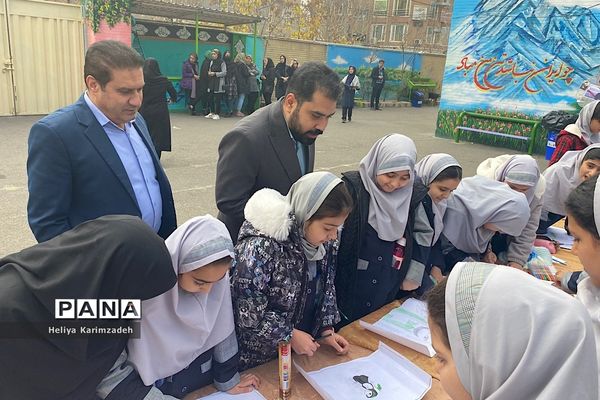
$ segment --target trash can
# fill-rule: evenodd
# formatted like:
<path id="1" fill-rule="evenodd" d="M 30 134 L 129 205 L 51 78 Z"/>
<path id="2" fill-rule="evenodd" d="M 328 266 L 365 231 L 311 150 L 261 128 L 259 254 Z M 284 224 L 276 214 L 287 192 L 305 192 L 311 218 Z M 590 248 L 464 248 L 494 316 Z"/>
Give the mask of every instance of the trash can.
<path id="1" fill-rule="evenodd" d="M 546 160 L 550 160 L 555 149 L 556 145 L 556 138 L 559 132 L 555 131 L 548 131 L 547 136 L 547 141 L 545 158 Z"/>
<path id="2" fill-rule="evenodd" d="M 411 101 L 412 107 L 421 107 L 423 103 L 424 97 L 424 93 L 420 91 L 416 91 L 414 92 L 413 92 Z"/>

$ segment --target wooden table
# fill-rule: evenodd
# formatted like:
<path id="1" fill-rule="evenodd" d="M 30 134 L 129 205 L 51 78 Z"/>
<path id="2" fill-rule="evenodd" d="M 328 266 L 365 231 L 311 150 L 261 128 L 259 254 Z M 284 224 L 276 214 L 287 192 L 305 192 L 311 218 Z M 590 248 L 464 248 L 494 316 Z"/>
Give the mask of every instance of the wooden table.
<path id="1" fill-rule="evenodd" d="M 293 360 L 301 365 L 308 372 L 369 355 L 376 349 L 365 348 L 352 343 L 348 354 L 344 356 L 339 356 L 327 346 L 322 346 L 313 357 L 293 355 Z M 261 380 L 260 393 L 268 400 L 277 400 L 279 392 L 278 375 L 278 361 L 274 360 L 266 364 L 254 368 L 248 371 L 258 376 Z M 295 368 L 293 368 L 292 377 L 292 400 L 321 400 L 322 398 Z M 439 380 L 433 378 L 432 387 L 429 392 L 425 395 L 424 400 L 446 400 L 450 399 L 441 386 Z M 216 391 L 213 386 L 209 385 L 186 396 L 184 400 L 194 400 L 201 396 L 205 396 Z M 404 356 L 410 359 L 412 350 L 401 346 L 404 349 L 409 350 Z"/>

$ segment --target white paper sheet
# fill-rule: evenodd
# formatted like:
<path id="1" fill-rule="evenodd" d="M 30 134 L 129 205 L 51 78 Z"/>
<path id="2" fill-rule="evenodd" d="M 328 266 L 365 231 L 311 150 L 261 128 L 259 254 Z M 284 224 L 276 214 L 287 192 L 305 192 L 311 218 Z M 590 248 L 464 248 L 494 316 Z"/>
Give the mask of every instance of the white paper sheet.
<path id="1" fill-rule="evenodd" d="M 435 356 L 435 351 L 432 346 L 429 328 L 427 320 L 428 316 L 426 303 L 422 301 L 410 298 L 406 300 L 401 306 L 392 310 L 373 325 L 360 320 L 360 325 L 365 328 L 415 350 L 430 357 Z"/>
<path id="2" fill-rule="evenodd" d="M 374 398 L 378 400 L 418 400 L 423 398 L 432 385 L 432 377 L 385 344 L 380 343 L 378 350 L 366 357 L 360 358 L 344 363 L 324 368 L 318 371 L 306 372 L 299 365 L 295 363 L 297 369 L 318 392 L 325 400 L 348 399 L 356 400 Z"/>
<path id="3" fill-rule="evenodd" d="M 569 235 L 565 229 L 552 226 L 548 228 L 546 235 L 550 238 L 559 242 L 561 248 L 568 249 L 572 249 L 573 241 L 573 237 Z"/>
<path id="4" fill-rule="evenodd" d="M 261 395 L 256 389 L 253 392 L 235 395 L 232 395 L 225 392 L 217 392 L 210 395 L 198 398 L 197 400 L 203 399 L 212 400 L 266 400 L 266 398 Z"/>

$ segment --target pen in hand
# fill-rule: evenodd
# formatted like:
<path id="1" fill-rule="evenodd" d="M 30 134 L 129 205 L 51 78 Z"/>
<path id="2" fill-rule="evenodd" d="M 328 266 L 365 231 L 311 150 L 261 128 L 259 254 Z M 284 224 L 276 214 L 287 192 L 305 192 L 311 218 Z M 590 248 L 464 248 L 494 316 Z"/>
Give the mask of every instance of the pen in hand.
<path id="1" fill-rule="evenodd" d="M 334 335 L 334 332 L 329 332 L 331 333 L 328 333 L 315 339 L 313 339 L 313 342 L 318 342 Z"/>

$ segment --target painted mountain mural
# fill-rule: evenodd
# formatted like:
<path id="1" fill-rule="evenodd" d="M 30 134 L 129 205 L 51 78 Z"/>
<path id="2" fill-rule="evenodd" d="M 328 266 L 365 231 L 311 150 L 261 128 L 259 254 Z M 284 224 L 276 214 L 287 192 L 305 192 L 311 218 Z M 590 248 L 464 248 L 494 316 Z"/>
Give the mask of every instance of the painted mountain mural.
<path id="1" fill-rule="evenodd" d="M 482 0 L 476 3 L 471 0 L 455 0 L 454 11 L 442 95 L 441 110 L 497 111 L 501 110 L 538 117 L 552 110 L 575 110 L 577 94 L 581 92 L 580 87 L 587 82 L 597 83 L 600 76 L 600 8 L 595 0 Z"/>

